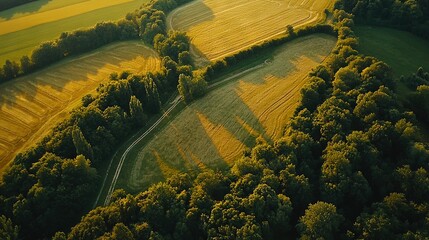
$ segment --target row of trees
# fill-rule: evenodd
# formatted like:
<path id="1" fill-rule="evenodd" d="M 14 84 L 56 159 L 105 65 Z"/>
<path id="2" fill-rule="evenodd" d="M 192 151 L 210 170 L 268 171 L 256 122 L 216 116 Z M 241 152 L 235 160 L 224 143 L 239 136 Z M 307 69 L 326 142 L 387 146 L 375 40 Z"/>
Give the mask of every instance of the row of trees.
<path id="1" fill-rule="evenodd" d="M 138 129 L 146 125 L 147 117 L 160 111 L 162 103 L 166 101 L 176 89 L 178 83 L 179 75 L 190 76 L 192 67 L 178 63 L 178 56 L 189 51 L 189 40 L 183 33 L 169 32 L 164 29 L 157 37 L 164 39 L 163 50 L 157 49 L 162 57 L 162 67 L 160 71 L 138 75 L 128 72 L 110 74 L 110 81 L 97 87 L 97 95 L 88 95 L 82 98 L 82 106 L 72 111 L 69 118 L 60 123 L 50 134 L 34 147 L 18 155 L 3 175 L 0 184 L 0 236 L 6 230 L 20 239 L 38 239 L 49 238 L 58 230 L 66 231 L 79 220 L 82 215 L 91 205 L 100 180 L 96 169 L 107 164 L 115 148 Z M 95 44 L 103 44 L 117 37 L 121 38 L 121 34 L 111 35 L 114 28 L 113 23 L 103 23 L 97 25 L 88 35 L 72 33 L 55 41 L 56 47 L 50 48 L 55 53 L 57 48 L 68 49 L 68 54 L 90 48 Z M 128 15 L 126 21 L 133 24 L 147 17 L 139 14 L 147 12 L 159 12 L 160 10 L 153 11 L 155 5 L 164 6 L 154 1 L 133 13 Z M 139 34 L 144 34 L 144 30 L 140 28 Z M 164 17 L 161 26 L 166 26 Z M 149 42 L 154 43 L 153 39 L 145 39 Z M 153 18 L 149 21 L 158 21 L 158 18 Z M 175 3 L 170 0 L 161 2 Z M 89 43 L 100 41 L 105 41 L 101 43 Z M 95 32 L 101 35 L 91 35 Z M 79 45 L 78 49 L 74 44 Z"/>
<path id="2" fill-rule="evenodd" d="M 0 69 L 0 83 L 32 72 L 38 70 L 69 56 L 84 53 L 115 41 L 121 40 L 134 39 L 138 38 L 138 26 L 131 21 L 124 19 L 114 22 L 104 22 L 96 24 L 94 27 L 82 30 L 77 30 L 73 32 L 65 32 L 61 34 L 59 38 L 52 41 L 45 42 L 36 47 L 29 56 L 23 56 L 18 63 L 14 61 L 6 60 L 5 64 Z"/>
<path id="3" fill-rule="evenodd" d="M 288 34 L 282 37 L 263 42 L 262 44 L 256 45 L 240 51 L 232 55 L 216 61 L 208 65 L 208 66 L 193 73 L 189 72 L 189 76 L 184 75 L 179 77 L 178 91 L 184 100 L 188 103 L 195 99 L 203 96 L 207 92 L 208 86 L 208 82 L 212 81 L 227 73 L 240 62 L 258 54 L 260 54 L 272 48 L 293 40 L 294 39 L 316 33 L 325 33 L 337 36 L 337 33 L 331 25 L 317 24 L 318 25 L 304 27 L 295 32 L 292 27 L 288 33 Z M 187 51 L 182 51 L 181 54 L 176 53 L 181 51 L 181 49 L 168 48 L 170 55 L 177 56 L 177 60 L 179 64 L 190 64 L 191 60 L 191 54 Z M 157 36 L 155 39 L 155 48 L 163 54 L 167 53 L 163 46 L 169 42 L 164 40 L 162 36 Z"/>
<path id="4" fill-rule="evenodd" d="M 408 87 L 411 92 L 407 97 L 408 101 L 406 104 L 413 110 L 419 120 L 426 124 L 429 128 L 429 72 L 425 72 L 425 71 L 421 66 L 414 75 L 406 77 L 401 77 L 401 81 Z"/>
<path id="5" fill-rule="evenodd" d="M 101 22 L 90 28 L 62 33 L 57 39 L 42 43 L 32 51 L 31 55 L 21 57 L 20 62 L 6 60 L 3 66 L 0 66 L 0 83 L 13 79 L 19 76 L 27 74 L 45 67 L 66 57 L 87 52 L 118 40 L 127 40 L 140 38 L 149 44 L 153 44 L 156 35 L 164 36 L 167 34 L 166 21 L 166 15 L 179 5 L 189 2 L 189 0 L 182 0 L 178 1 L 172 0 L 159 0 L 150 3 L 151 7 L 145 7 L 128 14 L 125 18 L 115 22 Z M 170 56 L 177 62 L 177 55 L 168 53 L 164 51 L 159 52 L 165 56 Z M 180 49 L 176 49 L 172 51 L 180 51 Z M 178 46 L 178 48 L 183 48 L 183 46 Z M 3 4 L 4 0 L 0 4 Z M 17 3 L 18 1 L 12 1 Z"/>
<path id="6" fill-rule="evenodd" d="M 309 35 L 316 33 L 325 33 L 331 35 L 337 36 L 337 32 L 333 28 L 331 25 L 323 24 L 317 24 L 313 26 L 307 26 L 299 29 L 295 31 L 293 28 L 284 36 L 263 42 L 262 44 L 252 46 L 246 49 L 244 49 L 232 55 L 226 57 L 220 60 L 215 61 L 211 63 L 205 68 L 201 71 L 200 75 L 208 82 L 212 81 L 222 75 L 226 73 L 239 62 L 248 59 L 249 57 L 264 53 L 266 51 L 274 47 L 279 46 L 295 39 L 301 37 Z"/>
<path id="7" fill-rule="evenodd" d="M 335 10 L 334 15 L 335 28 L 339 37 L 336 47 L 323 65 L 318 66 L 309 75 L 310 80 L 301 92 L 301 102 L 285 130 L 285 134 L 273 144 L 266 143 L 262 138 L 258 139 L 255 147 L 245 152 L 227 173 L 207 171 L 195 177 L 184 174 L 173 176 L 167 182 L 154 185 L 146 191 L 134 196 L 119 190 L 114 193 L 113 201 L 109 206 L 96 208 L 87 215 L 67 234 L 58 231 L 54 239 L 190 239 L 281 239 L 285 238 L 316 239 L 428 239 L 429 233 L 429 146 L 421 141 L 415 115 L 397 100 L 392 72 L 389 66 L 375 58 L 362 56 L 356 51 L 357 41 L 353 31 L 353 16 L 342 10 Z"/>
<path id="8" fill-rule="evenodd" d="M 429 0 L 346 0 L 338 1 L 336 7 L 343 9 L 355 15 L 358 21 L 367 22 L 371 24 L 378 24 L 397 27 L 414 33 L 425 38 L 429 38 Z"/>

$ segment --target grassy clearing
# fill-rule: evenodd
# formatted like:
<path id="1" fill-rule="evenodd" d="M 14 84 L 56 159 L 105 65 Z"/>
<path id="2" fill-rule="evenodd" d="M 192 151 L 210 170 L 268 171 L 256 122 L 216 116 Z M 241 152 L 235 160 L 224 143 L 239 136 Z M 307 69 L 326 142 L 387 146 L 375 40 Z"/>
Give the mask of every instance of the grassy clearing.
<path id="1" fill-rule="evenodd" d="M 201 63 L 222 58 L 235 52 L 276 36 L 284 33 L 287 25 L 292 25 L 296 27 L 320 21 L 324 15 L 323 11 L 330 6 L 334 2 L 330 0 L 254 0 L 250 1 L 244 0 L 237 0 L 233 1 L 225 0 L 198 0 L 176 10 L 171 13 L 168 17 L 167 22 L 170 28 L 185 31 L 192 39 L 193 47 L 192 52 L 195 58 L 200 60 Z"/>
<path id="2" fill-rule="evenodd" d="M 95 93 L 96 88 L 113 71 L 131 70 L 135 72 L 144 72 L 160 69 L 160 60 L 155 52 L 137 41 L 129 41 L 109 45 L 91 53 L 66 60 L 36 73 L 0 85 L 0 169 L 4 167 L 19 151 L 37 142 L 51 130 L 54 125 L 67 116 L 70 110 L 81 104 L 80 99 L 88 93 Z"/>
<path id="3" fill-rule="evenodd" d="M 15 8 L 0 12 L 0 52 L 0 64 L 3 64 L 6 59 L 19 60 L 21 56 L 30 54 L 33 49 L 42 42 L 55 39 L 64 31 L 71 31 L 79 28 L 90 27 L 101 21 L 116 20 L 124 17 L 126 13 L 131 12 L 149 0 L 110 0 L 106 1 L 98 0 L 41 0 Z"/>
<path id="4" fill-rule="evenodd" d="M 266 58 L 258 56 L 259 64 L 250 71 L 214 88 L 203 98 L 187 106 L 181 105 L 182 111 L 173 114 L 169 123 L 153 134 L 149 141 L 142 141 L 131 150 L 127 157 L 117 184 L 117 188 L 124 188 L 130 191 L 138 191 L 144 189 L 154 182 L 161 181 L 177 172 L 198 171 L 205 168 L 220 169 L 230 166 L 246 147 L 253 146 L 257 137 L 262 135 L 268 142 L 281 136 L 284 125 L 293 112 L 299 99 L 299 91 L 306 81 L 307 73 L 327 56 L 335 44 L 335 39 L 330 36 L 318 34 L 296 40 L 277 49 Z M 254 58 L 248 60 L 254 65 Z"/>
<path id="5" fill-rule="evenodd" d="M 364 54 L 374 56 L 385 62 L 391 66 L 397 76 L 404 75 L 408 75 L 415 72 L 420 66 L 424 67 L 428 72 L 429 68 L 429 42 L 410 33 L 393 29 L 387 28 L 364 26 L 358 26 L 355 30 L 360 42 L 359 51 Z"/>

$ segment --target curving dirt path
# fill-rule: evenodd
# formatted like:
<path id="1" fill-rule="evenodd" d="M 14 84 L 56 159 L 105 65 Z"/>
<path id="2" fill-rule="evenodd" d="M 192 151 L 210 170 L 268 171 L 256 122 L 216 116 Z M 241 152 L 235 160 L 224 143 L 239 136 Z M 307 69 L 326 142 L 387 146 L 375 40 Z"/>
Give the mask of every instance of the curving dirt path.
<path id="1" fill-rule="evenodd" d="M 149 129 L 144 132 L 125 149 L 121 156 L 118 164 L 115 170 L 113 177 L 109 186 L 108 187 L 106 198 L 104 200 L 103 205 L 109 205 L 112 194 L 114 191 L 125 160 L 130 151 L 140 142 L 152 132 L 174 109 L 182 100 L 180 96 L 178 96 L 169 104 L 172 104 L 163 114 Z M 214 88 L 217 86 L 255 70 L 263 67 L 268 64 L 267 59 L 264 63 L 248 69 L 242 72 L 236 74 L 216 83 L 209 86 L 208 88 L 209 90 Z M 110 162 L 104 179 L 98 195 L 94 204 L 94 208 L 100 200 L 102 194 L 106 187 L 106 183 L 114 160 L 119 152 L 117 151 L 112 158 Z"/>
<path id="2" fill-rule="evenodd" d="M 329 36 L 321 34 L 302 38 L 288 44 L 276 53 L 274 58 L 265 60 L 260 64 L 229 77 L 209 86 L 210 91 L 204 98 L 189 105 L 174 116 L 168 126 L 151 136 L 148 144 L 139 144 L 151 133 L 157 130 L 157 126 L 177 105 L 180 100 L 177 96 L 168 109 L 157 122 L 128 145 L 126 149 L 117 152 L 111 162 L 94 206 L 109 203 L 112 193 L 116 187 L 124 187 L 124 184 L 133 189 L 138 189 L 162 175 L 167 177 L 176 172 L 197 169 L 211 168 L 221 161 L 231 164 L 243 148 L 247 141 L 260 135 L 276 138 L 281 134 L 285 122 L 293 112 L 299 96 L 299 91 L 306 82 L 306 75 L 310 69 L 323 61 L 335 44 L 335 39 Z M 224 107 L 228 111 L 219 111 L 219 103 Z M 129 152 L 133 152 L 133 158 L 129 157 Z M 127 169 L 126 173 L 121 173 L 122 169 Z M 220 84 L 225 85 L 218 89 Z"/>

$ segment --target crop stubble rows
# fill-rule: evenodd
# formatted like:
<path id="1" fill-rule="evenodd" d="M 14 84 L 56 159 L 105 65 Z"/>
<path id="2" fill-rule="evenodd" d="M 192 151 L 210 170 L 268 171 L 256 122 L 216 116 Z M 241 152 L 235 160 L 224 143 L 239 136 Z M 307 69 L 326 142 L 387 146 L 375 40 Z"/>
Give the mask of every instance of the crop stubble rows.
<path id="1" fill-rule="evenodd" d="M 138 42 L 133 41 L 114 44 L 105 47 L 82 57 L 76 58 L 63 62 L 39 72 L 3 84 L 0 89 L 0 169 L 5 166 L 18 151 L 33 144 L 42 138 L 54 125 L 67 116 L 69 111 L 80 104 L 80 98 L 89 93 L 95 93 L 95 89 L 101 82 L 106 80 L 109 74 L 116 71 L 129 70 L 136 72 L 143 72 L 160 69 L 160 61 L 156 53 Z"/>
<path id="2" fill-rule="evenodd" d="M 118 186 L 137 191 L 146 188 L 152 183 L 162 180 L 174 173 L 192 171 L 208 168 L 216 169 L 231 165 L 245 148 L 252 146 L 259 135 L 268 140 L 276 139 L 281 136 L 285 124 L 294 111 L 299 98 L 299 91 L 305 83 L 308 72 L 326 57 L 335 44 L 335 38 L 320 34 L 296 40 L 277 50 L 271 59 L 260 68 L 254 70 L 219 88 L 212 91 L 203 98 L 188 106 L 174 118 L 168 126 L 158 132 L 149 142 L 134 149 L 130 154 L 123 169 Z"/>
<path id="3" fill-rule="evenodd" d="M 90 27 L 102 21 L 116 20 L 122 18 L 128 13 L 136 9 L 149 0 L 52 0 L 48 1 L 37 1 L 4 11 L 0 11 L 0 64 L 3 65 L 6 59 L 18 61 L 24 55 L 29 55 L 33 49 L 42 42 L 52 40 L 60 36 L 62 32 L 75 30 L 79 28 Z"/>
<path id="4" fill-rule="evenodd" d="M 323 18 L 323 11 L 332 4 L 332 0 L 237 0 L 233 1 L 227 0 L 198 0 L 176 10 L 168 16 L 167 22 L 170 28 L 177 30 L 186 31 L 191 38 L 193 44 L 192 53 L 197 60 L 201 63 L 207 62 L 207 60 L 216 60 L 285 32 L 287 24 L 296 27 L 318 22 Z"/>

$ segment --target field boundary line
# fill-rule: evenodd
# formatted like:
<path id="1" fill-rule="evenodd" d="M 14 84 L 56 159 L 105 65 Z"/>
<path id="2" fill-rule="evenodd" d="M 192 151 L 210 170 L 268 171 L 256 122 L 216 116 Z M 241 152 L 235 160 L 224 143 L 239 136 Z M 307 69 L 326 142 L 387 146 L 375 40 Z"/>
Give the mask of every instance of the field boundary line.
<path id="1" fill-rule="evenodd" d="M 281 32 L 271 34 L 265 37 L 264 36 L 260 37 L 263 39 L 256 39 L 251 43 L 234 50 L 212 58 L 207 59 L 210 61 L 215 61 L 223 58 L 232 54 L 233 53 L 238 52 L 242 50 L 261 43 L 267 40 L 272 39 L 284 33 L 286 31 L 279 31 Z M 293 28 L 297 28 L 324 20 L 319 12 L 307 9 L 301 9 L 306 11 L 310 14 L 306 18 L 300 19 L 291 24 L 295 27 Z M 173 20 L 176 15 L 185 8 L 192 6 L 200 2 L 203 2 L 203 0 L 198 0 L 193 2 L 186 4 L 172 11 L 167 17 L 167 28 L 173 30 L 179 30 L 173 27 Z M 199 59 L 204 58 L 198 54 L 192 49 L 196 46 L 193 45 L 191 40 L 191 52 L 195 58 Z M 221 11 L 223 12 L 229 10 L 229 9 Z M 236 6 L 232 8 L 236 8 Z M 307 0 L 302 0 L 305 1 Z"/>
<path id="2" fill-rule="evenodd" d="M 165 119 L 168 115 L 181 101 L 181 97 L 179 96 L 173 101 L 173 105 L 168 108 L 158 120 L 132 143 L 130 144 L 121 156 L 118 166 L 116 169 L 112 182 L 109 187 L 109 189 L 106 198 L 104 202 L 104 206 L 110 203 L 111 196 L 114 190 L 123 165 L 125 161 L 125 159 L 132 148 L 148 135 L 159 125 L 161 121 Z M 116 156 L 118 151 L 117 150 L 109 165 L 109 167 L 98 196 L 96 201 L 95 204 L 96 205 L 100 197 L 104 187 L 107 180 L 107 178 L 110 168 L 115 156 Z"/>
<path id="3" fill-rule="evenodd" d="M 110 202 L 112 194 L 115 190 L 116 184 L 122 169 L 124 163 L 128 154 L 132 149 L 136 145 L 141 141 L 155 129 L 182 100 L 181 96 L 177 96 L 170 104 L 172 104 L 154 124 L 129 145 L 121 156 L 120 160 L 117 167 L 113 178 L 108 190 L 107 195 L 104 201 L 104 206 L 108 205 Z M 208 89 L 212 89 L 232 79 L 239 77 L 252 71 L 263 67 L 271 63 L 269 61 L 267 58 L 263 63 L 236 74 L 232 76 L 226 78 L 209 86 Z M 106 184 L 110 169 L 117 154 L 119 150 L 117 150 L 111 160 L 109 164 L 108 168 L 98 195 L 94 203 L 93 207 L 94 209 L 99 201 Z"/>

